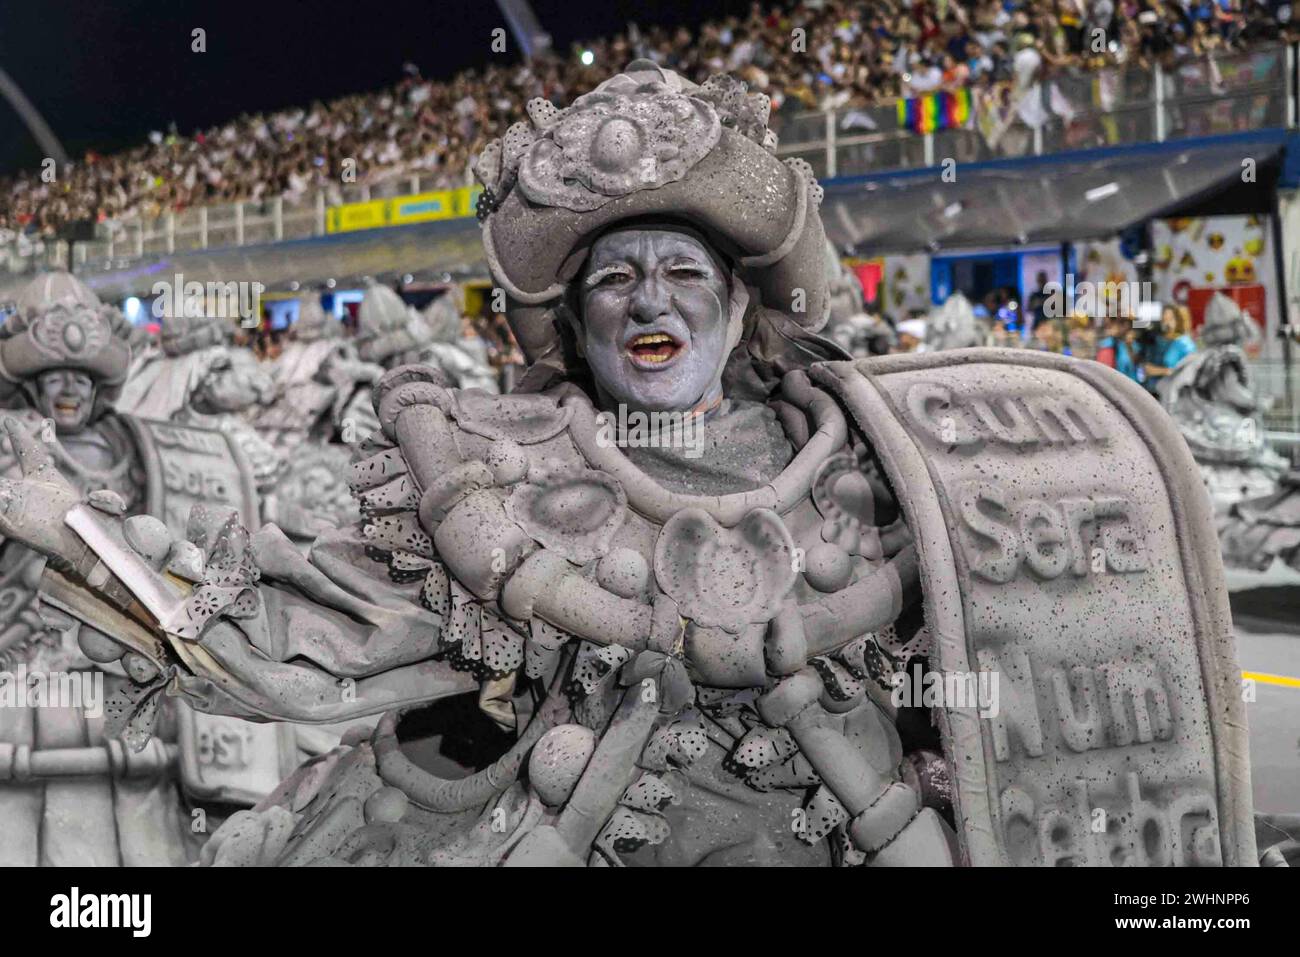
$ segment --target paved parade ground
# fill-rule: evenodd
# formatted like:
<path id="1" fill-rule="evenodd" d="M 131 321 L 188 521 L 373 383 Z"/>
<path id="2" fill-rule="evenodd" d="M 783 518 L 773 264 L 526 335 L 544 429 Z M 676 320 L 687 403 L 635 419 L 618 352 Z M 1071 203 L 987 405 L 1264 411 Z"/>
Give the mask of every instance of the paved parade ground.
<path id="1" fill-rule="evenodd" d="M 1237 627 L 1240 665 L 1245 673 L 1256 675 L 1255 701 L 1246 708 L 1250 731 L 1253 792 L 1257 810 L 1271 813 L 1295 810 L 1297 797 L 1300 793 L 1300 635 L 1256 633 Z"/>

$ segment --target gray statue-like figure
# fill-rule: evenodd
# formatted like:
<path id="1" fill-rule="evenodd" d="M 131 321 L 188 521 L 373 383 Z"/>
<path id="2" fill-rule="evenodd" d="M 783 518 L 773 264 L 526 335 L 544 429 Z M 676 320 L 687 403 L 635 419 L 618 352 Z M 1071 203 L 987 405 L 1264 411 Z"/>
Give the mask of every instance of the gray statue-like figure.
<path id="1" fill-rule="evenodd" d="M 440 380 L 448 387 L 479 390 L 495 394 L 499 391 L 495 375 L 488 362 L 485 345 L 479 340 L 464 336 L 464 291 L 454 285 L 420 312 L 408 304 L 393 290 L 380 284 L 371 284 L 363 298 L 358 315 L 357 349 L 365 360 L 390 368 L 405 364 L 423 364 L 438 372 Z"/>
<path id="2" fill-rule="evenodd" d="M 364 408 L 374 383 L 383 372 L 382 366 L 361 360 L 351 342 L 344 338 L 340 323 L 324 311 L 317 296 L 309 295 L 300 300 L 300 310 L 285 348 L 273 366 L 273 399 L 250 410 L 250 420 L 259 433 L 272 443 L 289 465 L 268 496 L 265 492 L 263 505 L 265 520 L 279 524 L 293 539 L 308 543 L 327 527 L 342 527 L 356 520 L 358 514 L 345 480 L 357 431 L 348 417 L 350 408 Z"/>
<path id="3" fill-rule="evenodd" d="M 351 341 L 344 338 L 341 324 L 323 311 L 318 296 L 310 295 L 300 300 L 299 314 L 290 331 L 289 340 L 273 367 L 274 399 L 264 407 L 258 409 L 253 420 L 256 428 L 286 454 L 295 452 L 305 445 L 318 447 L 338 443 L 346 410 L 364 394 L 363 401 L 384 370 L 380 364 L 362 361 Z"/>
<path id="4" fill-rule="evenodd" d="M 498 377 L 489 360 L 487 343 L 467 328 L 468 320 L 464 313 L 464 289 L 454 284 L 443 295 L 429 303 L 421 314 L 430 331 L 430 340 L 417 357 L 403 361 L 427 364 L 441 370 L 447 378 L 449 386 L 461 389 L 476 389 L 492 394 L 500 393 Z"/>
<path id="5" fill-rule="evenodd" d="M 418 361 L 422 350 L 429 342 L 432 334 L 424 319 L 392 289 L 372 281 L 364 294 L 357 313 L 358 329 L 354 342 L 359 358 L 380 372 L 408 362 Z M 358 445 L 379 426 L 367 395 L 355 394 L 342 412 L 342 430 L 345 442 L 352 447 Z"/>
<path id="6" fill-rule="evenodd" d="M 835 247 L 827 242 L 828 317 L 824 334 L 853 357 L 887 354 L 895 343 L 896 337 L 892 328 L 882 319 L 867 312 L 864 290 L 858 277 L 840 259 Z"/>
<path id="7" fill-rule="evenodd" d="M 4 702 L 4 766 L 0 771 L 4 862 L 12 864 L 179 864 L 195 859 L 203 837 L 232 806 L 255 804 L 307 753 L 334 746 L 338 738 L 195 712 L 182 701 L 171 701 L 152 719 L 158 733 L 132 721 L 135 688 L 157 674 L 153 665 L 138 655 L 121 656 L 121 646 L 56 602 L 37 597 L 42 574 L 53 574 L 38 555 L 14 540 L 0 541 L 0 638 L 10 694 L 16 673 L 55 677 L 59 691 L 82 689 L 81 707 L 51 699 Z M 240 444 L 226 432 L 208 428 L 220 411 L 236 408 L 250 381 L 237 361 L 191 367 L 175 393 L 194 400 L 169 420 L 148 419 L 113 408 L 131 371 L 150 368 L 132 363 L 133 328 L 75 278 L 58 272 L 35 280 L 19 300 L 17 313 L 0 328 L 0 372 L 20 435 L 42 442 L 51 466 L 68 486 L 126 520 L 122 531 L 143 550 L 170 549 L 169 574 L 193 574 L 217 529 L 229 515 L 256 527 L 259 509 L 253 469 Z M 206 337 L 203 324 L 182 322 L 162 344 L 171 357 L 194 354 L 188 347 Z M 19 475 L 18 456 L 8 439 L 4 447 L 4 473 Z M 167 383 L 145 371 L 159 396 Z M 84 691 L 102 687 L 106 693 L 85 698 Z"/>
<path id="8" fill-rule="evenodd" d="M 1243 347 L 1249 343 L 1253 325 L 1233 300 L 1219 292 L 1209 302 L 1200 338 L 1202 348 L 1182 361 L 1169 377 L 1161 392 L 1162 403 L 1176 422 L 1195 457 L 1216 510 L 1225 514 L 1235 503 L 1269 495 L 1286 469 L 1286 461 L 1269 447 L 1264 433 L 1262 411 Z"/>
<path id="9" fill-rule="evenodd" d="M 989 332 L 977 317 L 969 300 L 961 292 L 954 292 L 938 309 L 931 312 L 927 323 L 925 344 L 928 351 L 937 351 L 975 347 L 985 344 Z"/>
<path id="10" fill-rule="evenodd" d="M 158 356 L 138 369 L 125 385 L 116 406 L 122 414 L 216 430 L 228 435 L 249 467 L 264 521 L 275 523 L 294 540 L 310 543 L 322 530 L 354 522 L 357 514 L 342 475 L 350 459 L 343 447 L 326 450 L 303 447 L 301 442 L 273 444 L 285 435 L 276 429 L 267 434 L 259 428 L 262 413 L 279 395 L 276 382 L 250 349 L 233 345 L 234 327 L 228 319 L 212 317 L 168 317 L 165 322 Z M 292 397 L 307 398 L 298 389 Z"/>
<path id="11" fill-rule="evenodd" d="M 488 864 L 1248 864 L 1256 861 L 1239 679 L 1212 523 L 1183 442 L 1148 395 L 1107 368 L 1047 355 L 985 349 L 852 361 L 815 333 L 827 315 L 821 191 L 806 163 L 776 159 L 766 98 L 723 76 L 699 86 L 641 60 L 562 110 L 543 100 L 477 159 L 485 254 L 530 367 L 514 395 L 452 390 L 421 365 L 393 368 L 374 390 L 378 424 L 351 476 L 365 518 L 354 528 L 322 535 L 306 558 L 271 525 L 253 534 L 229 521 L 197 574 L 164 576 L 167 553 L 134 548 L 116 518 L 56 480 L 39 445 L 19 436 L 25 479 L 0 485 L 0 529 L 55 558 L 44 592 L 156 664 L 160 677 L 138 689 L 141 703 L 168 689 L 209 711 L 314 722 L 385 711 L 375 732 L 294 773 L 259 809 L 234 816 L 204 848 L 209 863 Z M 468 701 L 507 734 L 492 756 L 459 753 L 469 721 L 439 706 Z M 433 722 L 445 745 L 440 762 L 418 762 L 398 738 L 403 720 Z"/>
<path id="12" fill-rule="evenodd" d="M 144 748 L 135 754 L 114 739 L 112 699 L 153 667 L 137 656 L 121 661 L 121 647 L 77 623 L 41 606 L 37 593 L 45 558 L 18 542 L 0 537 L 0 729 L 0 863 L 7 865 L 54 865 L 181 864 L 196 857 L 198 847 L 178 790 L 178 746 L 175 711 L 169 709 L 157 735 L 135 742 Z M 68 274 L 53 274 L 37 279 L 23 291 L 14 314 L 0 328 L 0 380 L 19 430 L 38 437 L 64 481 L 84 495 L 94 493 L 130 515 L 144 510 L 149 463 L 140 456 L 136 436 L 139 426 L 110 408 L 130 369 L 129 323 Z M 0 446 L 0 469 L 8 476 L 20 475 L 17 457 L 7 438 Z"/>
<path id="13" fill-rule="evenodd" d="M 454 288 L 429 306 L 424 314 L 407 304 L 394 289 L 372 282 L 363 297 L 358 313 L 357 351 L 363 361 L 379 369 L 390 369 L 407 364 L 421 364 L 439 384 L 449 387 L 472 388 L 492 394 L 499 392 L 495 373 L 489 365 L 481 342 L 478 348 L 462 335 L 462 293 Z M 379 427 L 367 395 L 355 395 L 341 415 L 348 444 L 357 444 Z"/>
<path id="14" fill-rule="evenodd" d="M 284 457 L 249 424 L 245 412 L 270 401 L 274 392 L 271 376 L 264 370 L 250 349 L 233 346 L 235 327 L 228 319 L 186 316 L 165 318 L 158 351 L 147 363 L 136 369 L 123 387 L 115 405 L 119 413 L 159 421 L 168 421 L 222 431 L 231 437 L 247 460 L 259 492 L 269 491 L 280 480 L 288 465 Z"/>
<path id="15" fill-rule="evenodd" d="M 1300 470 L 1292 470 L 1281 477 L 1273 490 L 1267 494 L 1234 503 L 1221 521 L 1220 537 L 1224 562 L 1230 566 L 1256 571 L 1266 571 L 1278 561 L 1296 572 L 1300 572 Z"/>

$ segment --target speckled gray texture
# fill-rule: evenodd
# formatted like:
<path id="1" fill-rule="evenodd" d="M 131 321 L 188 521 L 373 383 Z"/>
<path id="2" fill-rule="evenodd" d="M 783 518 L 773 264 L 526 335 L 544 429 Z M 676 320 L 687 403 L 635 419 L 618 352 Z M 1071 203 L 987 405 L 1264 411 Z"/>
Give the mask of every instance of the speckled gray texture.
<path id="1" fill-rule="evenodd" d="M 1245 717 L 1224 588 L 1208 506 L 1185 446 L 1154 402 L 1133 384 L 1101 366 L 1015 351 L 967 350 L 948 354 L 873 360 L 816 369 L 814 378 L 841 393 L 892 475 L 917 539 L 929 627 L 935 634 L 938 663 L 944 671 L 995 670 L 1001 677 L 1002 713 L 989 721 L 971 708 L 945 707 L 942 719 L 965 850 L 975 864 L 1254 864 Z M 1105 825 L 1099 834 L 1091 825 L 1099 808 Z"/>

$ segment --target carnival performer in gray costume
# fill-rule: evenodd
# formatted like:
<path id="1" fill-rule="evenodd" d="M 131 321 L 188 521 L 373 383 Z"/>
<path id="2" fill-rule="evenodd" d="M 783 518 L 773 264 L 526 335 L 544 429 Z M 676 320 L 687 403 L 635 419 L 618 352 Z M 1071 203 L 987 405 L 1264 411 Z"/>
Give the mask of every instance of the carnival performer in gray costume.
<path id="1" fill-rule="evenodd" d="M 1263 496 L 1234 503 L 1222 523 L 1221 540 L 1224 562 L 1229 566 L 1263 572 L 1277 561 L 1300 573 L 1300 470 L 1294 470 L 1282 476 L 1273 492 Z"/>
<path id="2" fill-rule="evenodd" d="M 121 647 L 38 601 L 37 588 L 46 561 L 21 543 L 0 537 L 0 794 L 0 865 L 176 865 L 197 858 L 198 844 L 178 790 L 176 713 L 168 708 L 154 736 L 140 739 L 143 749 L 136 754 L 114 737 L 121 729 L 122 690 L 154 667 L 135 655 L 121 661 Z M 64 481 L 82 495 L 93 494 L 116 511 L 134 514 L 145 509 L 146 465 L 138 453 L 132 423 L 110 409 L 131 365 L 130 325 L 71 275 L 55 273 L 36 279 L 21 293 L 16 312 L 0 328 L 0 385 L 21 431 L 40 440 Z M 20 475 L 18 459 L 7 437 L 0 444 L 0 471 L 9 476 Z M 75 692 L 79 701 L 65 701 L 50 692 Z M 59 676 L 54 687 L 45 687 L 48 676 Z"/>
<path id="3" fill-rule="evenodd" d="M 424 319 L 392 289 L 379 283 L 370 281 L 357 312 L 357 333 L 353 341 L 360 360 L 379 374 L 404 363 L 418 361 L 421 349 L 429 342 L 432 334 Z M 353 393 L 341 414 L 341 433 L 346 444 L 354 448 L 379 427 L 367 394 Z"/>
<path id="4" fill-rule="evenodd" d="M 485 346 L 478 340 L 467 339 L 463 333 L 463 291 L 455 286 L 430 303 L 422 313 L 406 303 L 394 290 L 380 284 L 372 284 L 363 298 L 358 315 L 357 347 L 362 358 L 390 369 L 403 364 L 423 364 L 437 371 L 440 381 L 448 387 L 480 390 L 494 394 L 499 392 L 495 376 L 487 360 Z"/>
<path id="5" fill-rule="evenodd" d="M 415 359 L 403 360 L 425 363 L 442 371 L 447 378 L 449 386 L 461 389 L 477 389 L 494 395 L 500 392 L 497 373 L 489 361 L 487 344 L 478 334 L 468 334 L 468 321 L 464 314 L 464 291 L 459 285 L 453 285 L 443 295 L 429 303 L 422 312 L 422 317 L 430 331 L 430 340 Z"/>
<path id="6" fill-rule="evenodd" d="M 361 360 L 352 342 L 344 338 L 341 324 L 323 310 L 315 294 L 301 298 L 298 318 L 291 328 L 288 342 L 273 367 L 274 399 L 257 410 L 253 420 L 257 429 L 266 436 L 286 455 L 304 446 L 326 446 L 340 442 L 346 410 L 361 396 L 361 402 L 368 400 L 369 390 L 385 370 L 380 364 Z"/>
<path id="7" fill-rule="evenodd" d="M 879 317 L 873 316 L 866 311 L 865 294 L 860 280 L 840 259 L 835 247 L 828 242 L 827 247 L 828 290 L 829 307 L 825 335 L 854 357 L 888 354 L 896 338 L 891 327 Z"/>
<path id="8" fill-rule="evenodd" d="M 150 362 L 137 369 L 122 389 L 115 407 L 120 413 L 160 421 L 172 421 L 225 432 L 235 440 L 250 464 L 259 492 L 267 492 L 278 482 L 288 465 L 283 456 L 248 423 L 247 411 L 270 401 L 273 387 L 271 378 L 251 350 L 233 345 L 235 327 L 229 319 L 210 317 L 165 317 L 159 351 Z"/>
<path id="9" fill-rule="evenodd" d="M 931 313 L 927 322 L 925 344 L 928 351 L 935 351 L 968 348 L 985 344 L 988 332 L 976 316 L 969 300 L 959 291 L 949 296 L 940 308 Z"/>
<path id="10" fill-rule="evenodd" d="M 1209 494 L 1218 512 L 1226 514 L 1236 502 L 1264 497 L 1274 491 L 1278 480 L 1286 470 L 1286 461 L 1269 447 L 1265 437 L 1260 404 L 1243 347 L 1249 344 L 1254 326 L 1231 298 L 1217 292 L 1208 304 L 1199 350 L 1183 360 L 1167 379 L 1161 391 L 1161 401 L 1179 427 L 1199 465 Z"/>
<path id="11" fill-rule="evenodd" d="M 459 291 L 453 290 L 431 303 L 423 315 L 391 288 L 372 281 L 363 297 L 358 313 L 358 332 L 355 342 L 360 359 L 374 368 L 384 370 L 407 364 L 423 365 L 439 384 L 449 387 L 472 388 L 492 394 L 499 392 L 494 371 L 488 366 L 484 351 L 463 338 Z M 368 396 L 356 394 L 342 413 L 343 431 L 349 444 L 356 445 L 378 427 Z"/>
<path id="12" fill-rule="evenodd" d="M 250 399 L 268 394 L 269 382 L 250 352 L 229 346 L 229 324 L 223 319 L 169 319 L 157 357 L 142 367 L 130 366 L 130 325 L 71 275 L 53 274 L 35 281 L 20 300 L 18 313 L 0 331 L 0 364 L 6 381 L 17 380 L 29 404 L 21 413 L 22 428 L 47 442 L 59 471 L 83 494 L 130 515 L 128 535 L 142 548 L 167 547 L 179 535 L 172 568 L 183 574 L 202 561 L 202 543 L 230 513 L 248 521 L 264 510 L 293 534 L 313 538 L 322 527 L 317 498 L 294 510 L 279 500 L 295 471 L 237 415 Z M 197 714 L 181 702 L 164 710 L 158 740 L 128 721 L 135 711 L 130 694 L 137 680 L 156 671 L 143 657 L 131 656 L 120 663 L 121 647 L 47 602 L 37 612 L 36 591 L 42 564 L 35 554 L 13 542 L 6 555 L 29 559 L 10 571 L 29 588 L 3 591 L 14 601 L 15 625 L 0 631 L 0 639 L 13 638 L 13 656 L 21 656 L 24 634 L 40 648 L 57 645 L 61 653 L 37 655 L 28 668 L 85 668 L 84 681 L 104 680 L 89 670 L 93 661 L 108 672 L 108 721 L 91 715 L 77 733 L 78 711 L 41 707 L 25 722 L 36 750 L 10 754 L 12 773 L 50 775 L 41 835 L 41 859 L 52 863 L 181 863 L 196 858 L 198 843 L 232 806 L 255 804 L 298 760 L 336 745 L 340 729 L 294 729 Z M 179 810 L 180 794 L 204 804 L 201 819 Z M 6 471 L 17 475 L 19 463 L 6 442 Z M 142 754 L 126 751 L 116 737 L 124 732 Z M 92 748 L 44 752 L 45 744 L 72 749 L 74 741 Z M 116 824 L 101 811 L 107 793 Z M 258 480 L 269 496 L 259 502 Z M 16 853 L 26 854 L 26 842 L 18 841 Z M 131 367 L 139 378 L 123 383 Z M 14 826 L 31 824 L 19 814 Z"/>
<path id="13" fill-rule="evenodd" d="M 233 345 L 234 327 L 226 318 L 167 317 L 161 338 L 161 353 L 127 382 L 116 405 L 121 413 L 220 431 L 232 439 L 250 468 L 259 498 L 263 521 L 276 524 L 294 540 L 309 543 L 323 530 L 349 524 L 358 517 L 343 475 L 351 456 L 342 445 L 322 450 L 298 443 L 278 446 L 271 440 L 286 437 L 277 430 L 268 435 L 260 430 L 261 414 L 276 397 L 277 383 L 251 350 Z"/>
<path id="14" fill-rule="evenodd" d="M 324 531 L 350 525 L 360 516 L 345 479 L 352 457 L 346 445 L 300 443 L 284 448 L 275 446 L 253 423 L 276 395 L 276 382 L 250 349 L 233 345 L 233 326 L 228 319 L 212 317 L 168 317 L 160 339 L 160 354 L 127 381 L 114 407 L 120 414 L 221 432 L 237 447 L 254 483 L 263 523 L 274 525 L 304 550 Z M 298 758 L 334 747 L 342 728 L 298 728 L 276 745 L 291 748 Z M 369 378 L 365 370 L 357 371 L 356 360 L 344 354 L 330 371 L 346 385 Z"/>
<path id="15" fill-rule="evenodd" d="M 345 480 L 358 431 L 348 409 L 366 408 L 371 388 L 384 371 L 382 366 L 361 360 L 351 342 L 343 337 L 341 324 L 323 310 L 315 294 L 301 298 L 299 314 L 290 331 L 289 341 L 273 366 L 273 399 L 249 410 L 253 425 L 287 461 L 288 467 L 263 505 L 266 521 L 276 523 L 293 538 L 306 544 L 326 528 L 347 526 L 359 516 Z"/>
<path id="16" fill-rule="evenodd" d="M 57 557 L 62 575 L 44 586 L 158 665 L 159 679 L 138 689 L 141 703 L 168 689 L 212 711 L 315 722 L 386 711 L 375 732 L 300 770 L 256 810 L 232 818 L 204 849 L 210 863 L 491 864 L 1239 864 L 1256 862 L 1242 702 L 1213 530 L 1198 487 L 1187 491 L 1188 452 L 1148 395 L 1100 365 L 992 349 L 850 362 L 817 334 L 827 311 L 820 189 L 805 162 L 776 160 L 766 98 L 723 76 L 699 86 L 643 60 L 562 111 L 543 99 L 477 158 L 485 254 L 531 368 L 512 396 L 449 389 L 425 366 L 397 366 L 374 391 L 378 424 L 351 476 L 365 517 L 355 528 L 321 536 L 307 560 L 272 526 L 252 535 L 229 522 L 199 573 L 182 582 L 159 573 L 167 556 L 133 549 L 115 520 L 47 473 L 39 444 L 23 443 L 24 481 L 0 485 L 0 528 Z M 398 739 L 398 725 L 412 708 L 467 697 L 509 737 L 475 772 L 417 766 Z M 1004 707 L 906 691 L 907 672 L 927 661 L 940 674 L 1000 674 Z M 435 729 L 451 745 L 466 723 L 445 716 Z M 1104 807 L 1114 827 L 1096 831 L 1094 807 Z"/>

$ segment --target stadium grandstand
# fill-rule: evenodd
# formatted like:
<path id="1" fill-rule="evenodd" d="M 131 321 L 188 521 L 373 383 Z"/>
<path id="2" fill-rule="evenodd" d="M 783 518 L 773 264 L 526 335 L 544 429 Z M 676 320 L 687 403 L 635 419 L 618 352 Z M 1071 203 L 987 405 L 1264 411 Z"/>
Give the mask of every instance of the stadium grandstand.
<path id="1" fill-rule="evenodd" d="M 354 159 L 361 184 L 417 175 L 435 189 L 467 185 L 467 157 L 521 116 L 527 100 L 540 96 L 562 104 L 591 89 L 612 67 L 643 56 L 701 82 L 713 73 L 730 72 L 771 97 L 776 126 L 808 112 L 839 111 L 843 132 L 879 130 L 886 125 L 878 108 L 936 91 L 960 95 L 963 120 L 979 130 L 992 152 L 1014 153 L 1016 134 L 1054 122 L 1069 127 L 1075 115 L 1132 103 L 1150 92 L 1153 72 L 1203 74 L 1206 92 L 1223 87 L 1212 66 L 1216 59 L 1269 43 L 1300 39 L 1300 27 L 1290 24 L 1290 4 L 1203 0 L 1182 2 L 1087 0 L 846 2 L 780 4 L 753 4 L 747 16 L 708 22 L 698 29 L 630 29 L 617 36 L 592 40 L 565 54 L 543 52 L 526 63 L 484 67 L 447 79 L 425 78 L 412 69 L 390 88 L 277 112 L 244 116 L 198 132 L 158 131 L 134 149 L 112 154 L 86 153 L 55 185 L 43 182 L 38 170 L 10 177 L 1 185 L 0 227 L 26 237 L 54 238 L 77 224 L 114 224 L 136 216 L 146 220 L 204 205 L 283 198 L 296 203 L 315 191 L 340 193 L 346 159 Z M 1065 131 L 1071 146 L 1090 145 L 1087 134 Z M 1039 87 L 1038 100 L 1024 94 Z"/>

